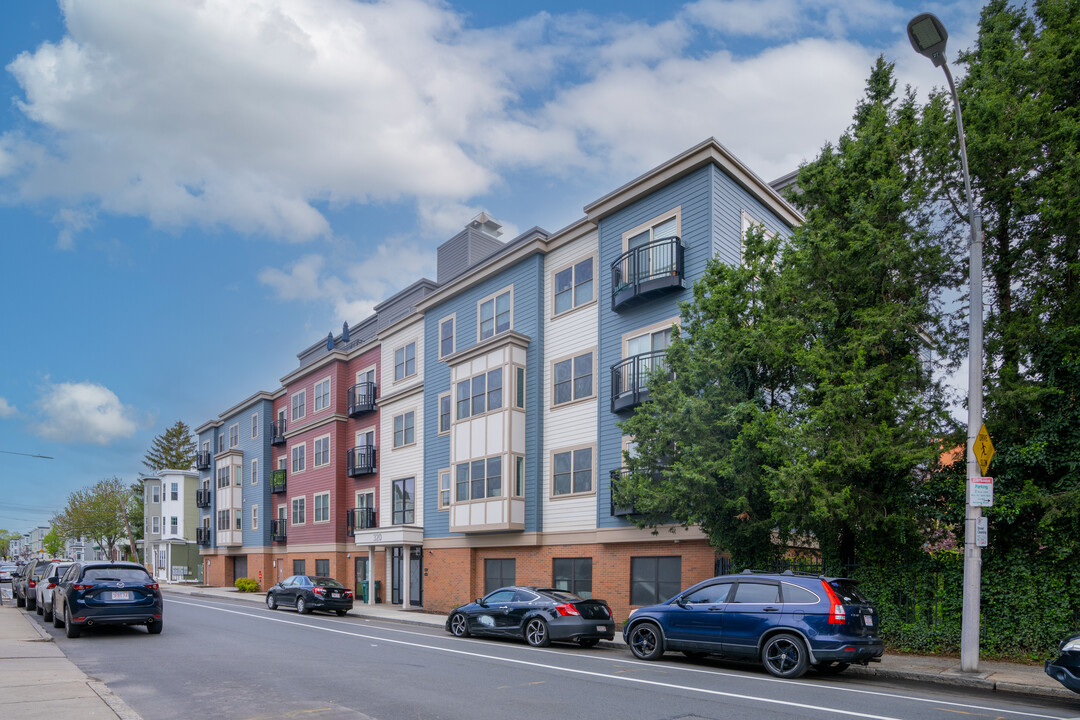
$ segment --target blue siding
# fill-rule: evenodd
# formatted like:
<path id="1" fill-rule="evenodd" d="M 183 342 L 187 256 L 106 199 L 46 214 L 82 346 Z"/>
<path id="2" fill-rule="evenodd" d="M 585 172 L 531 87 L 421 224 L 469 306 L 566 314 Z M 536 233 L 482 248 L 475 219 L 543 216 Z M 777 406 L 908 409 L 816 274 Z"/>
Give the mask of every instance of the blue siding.
<path id="1" fill-rule="evenodd" d="M 710 166 L 712 177 L 712 209 L 714 254 L 729 264 L 741 263 L 741 235 L 742 229 L 741 216 L 743 211 L 747 212 L 753 219 L 762 224 L 769 230 L 782 236 L 788 236 L 789 228 L 756 198 L 717 167 Z"/>
<path id="2" fill-rule="evenodd" d="M 450 366 L 438 360 L 438 326 L 443 318 L 456 313 L 456 351 L 466 350 L 477 343 L 477 301 L 509 286 L 513 285 L 513 330 L 530 338 L 526 356 L 526 531 L 538 531 L 541 527 L 540 439 L 542 418 L 541 391 L 543 352 L 543 298 L 542 294 L 543 258 L 539 255 L 533 255 L 502 271 L 482 283 L 439 304 L 425 310 L 425 350 L 424 405 L 425 409 L 424 438 L 424 528 L 426 537 L 449 537 L 449 512 L 438 512 L 438 471 L 450 466 L 449 436 L 438 436 L 438 396 L 450 390 Z"/>

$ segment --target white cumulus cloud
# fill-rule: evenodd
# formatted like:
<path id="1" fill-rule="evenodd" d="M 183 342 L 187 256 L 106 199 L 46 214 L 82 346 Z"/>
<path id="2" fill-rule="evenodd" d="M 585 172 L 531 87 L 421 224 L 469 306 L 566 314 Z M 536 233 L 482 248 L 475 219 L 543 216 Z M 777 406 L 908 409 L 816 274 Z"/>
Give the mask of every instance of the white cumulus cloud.
<path id="1" fill-rule="evenodd" d="M 40 420 L 32 429 L 41 437 L 58 442 L 106 445 L 116 440 L 132 436 L 138 428 L 135 410 L 122 404 L 116 394 L 103 385 L 91 382 L 55 383 L 46 387 L 38 404 Z"/>
<path id="2" fill-rule="evenodd" d="M 0 418 L 4 419 L 12 417 L 17 414 L 17 408 L 9 403 L 6 398 L 0 397 Z"/>

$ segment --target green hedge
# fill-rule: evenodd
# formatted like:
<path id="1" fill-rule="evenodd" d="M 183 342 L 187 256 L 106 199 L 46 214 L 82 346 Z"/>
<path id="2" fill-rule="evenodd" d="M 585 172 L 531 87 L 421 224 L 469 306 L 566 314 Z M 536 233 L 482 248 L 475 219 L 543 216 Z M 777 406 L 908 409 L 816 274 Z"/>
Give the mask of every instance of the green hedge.
<path id="1" fill-rule="evenodd" d="M 241 592 L 259 592 L 259 585 L 256 580 L 249 578 L 237 578 L 234 583 L 235 587 Z"/>

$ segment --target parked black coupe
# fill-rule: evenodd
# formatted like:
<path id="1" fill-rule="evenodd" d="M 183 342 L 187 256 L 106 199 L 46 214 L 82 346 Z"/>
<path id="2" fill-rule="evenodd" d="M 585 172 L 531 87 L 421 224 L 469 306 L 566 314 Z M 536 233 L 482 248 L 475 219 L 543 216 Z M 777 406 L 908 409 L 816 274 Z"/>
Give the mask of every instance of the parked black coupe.
<path id="1" fill-rule="evenodd" d="M 266 597 L 267 608 L 274 610 L 283 607 L 295 608 L 300 614 L 306 614 L 314 610 L 334 611 L 339 616 L 343 616 L 353 607 L 354 592 L 335 579 L 329 577 L 297 575 L 289 577 L 270 588 Z"/>
<path id="2" fill-rule="evenodd" d="M 613 640 L 615 630 L 615 622 L 609 606 L 604 600 L 583 598 L 565 591 L 549 588 L 525 587 L 503 587 L 470 603 L 456 607 L 450 613 L 445 627 L 447 631 L 458 637 L 481 635 L 515 638 L 522 638 L 532 646 L 543 647 L 554 641 L 576 642 L 582 647 L 593 647 L 601 640 Z"/>

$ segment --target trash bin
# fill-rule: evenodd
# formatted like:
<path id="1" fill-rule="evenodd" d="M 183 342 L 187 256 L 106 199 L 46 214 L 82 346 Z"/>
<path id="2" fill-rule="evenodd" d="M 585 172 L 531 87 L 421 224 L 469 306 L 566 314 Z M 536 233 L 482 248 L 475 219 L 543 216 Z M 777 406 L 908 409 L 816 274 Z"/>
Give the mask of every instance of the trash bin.
<path id="1" fill-rule="evenodd" d="M 357 583 L 357 596 L 360 603 L 368 603 L 368 581 L 361 581 Z M 381 603 L 381 580 L 375 580 L 375 603 Z"/>

